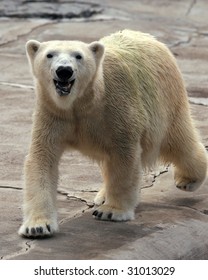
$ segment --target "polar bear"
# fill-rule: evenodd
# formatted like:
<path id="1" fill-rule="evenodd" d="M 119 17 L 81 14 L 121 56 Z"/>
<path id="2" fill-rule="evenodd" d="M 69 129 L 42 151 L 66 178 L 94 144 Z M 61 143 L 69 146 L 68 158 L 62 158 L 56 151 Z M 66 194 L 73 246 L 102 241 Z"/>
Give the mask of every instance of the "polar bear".
<path id="1" fill-rule="evenodd" d="M 37 100 L 35 109 L 30 149 L 25 161 L 25 180 L 23 209 L 24 215 L 23 225 L 19 228 L 19 234 L 27 237 L 50 236 L 58 230 L 56 202 L 56 194 L 58 178 L 58 163 L 63 152 L 68 148 L 72 148 L 97 161 L 101 169 L 104 180 L 104 185 L 95 198 L 95 203 L 99 206 L 93 211 L 93 216 L 100 220 L 124 221 L 134 219 L 134 208 L 138 205 L 139 190 L 142 168 L 147 168 L 153 165 L 159 159 L 166 163 L 173 163 L 175 167 L 175 181 L 178 188 L 185 191 L 194 191 L 202 184 L 206 176 L 207 168 L 207 155 L 191 118 L 187 95 L 183 80 L 174 58 L 168 48 L 150 35 L 134 31 L 125 30 L 103 38 L 99 41 L 88 44 L 77 41 L 51 41 L 41 43 L 32 39 L 26 43 L 26 50 L 34 78 Z"/>

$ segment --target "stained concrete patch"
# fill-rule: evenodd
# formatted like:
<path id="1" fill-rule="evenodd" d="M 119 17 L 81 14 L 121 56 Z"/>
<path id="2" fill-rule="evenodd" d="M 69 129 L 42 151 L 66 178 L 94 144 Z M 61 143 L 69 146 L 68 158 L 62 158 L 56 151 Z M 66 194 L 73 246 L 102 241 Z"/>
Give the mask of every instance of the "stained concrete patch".
<path id="1" fill-rule="evenodd" d="M 101 13 L 102 10 L 98 4 L 79 2 L 74 1 L 72 4 L 65 1 L 34 1 L 29 0 L 24 1 L 16 0 L 17 1 L 12 1 L 12 5 L 5 4 L 7 1 L 0 5 L 0 17 L 19 18 L 29 19 L 32 18 L 41 18 L 55 20 L 60 19 L 83 18 L 89 18 L 94 15 Z"/>

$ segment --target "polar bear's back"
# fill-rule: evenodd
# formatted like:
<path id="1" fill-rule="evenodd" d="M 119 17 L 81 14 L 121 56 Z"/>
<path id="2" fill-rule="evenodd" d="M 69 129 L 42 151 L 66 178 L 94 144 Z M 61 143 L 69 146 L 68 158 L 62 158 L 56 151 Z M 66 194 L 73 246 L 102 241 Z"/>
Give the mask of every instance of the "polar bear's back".
<path id="1" fill-rule="evenodd" d="M 146 107 L 153 106 L 167 106 L 171 97 L 173 103 L 176 99 L 176 103 L 182 96 L 186 103 L 186 92 L 181 74 L 174 57 L 167 47 L 152 36 L 148 34 L 129 30 L 124 30 L 103 38 L 101 41 L 105 46 L 105 56 L 103 65 L 104 75 L 107 87 L 111 90 L 113 86 L 114 95 L 117 92 L 137 97 L 143 104 L 148 103 Z"/>
<path id="2" fill-rule="evenodd" d="M 101 39 L 101 42 L 104 43 L 106 51 L 105 55 L 106 59 L 106 67 L 111 66 L 118 67 L 118 73 L 119 71 L 119 67 L 122 67 L 124 71 L 128 71 L 130 76 L 136 81 L 137 80 L 140 84 L 145 82 L 148 87 L 153 90 L 160 88 L 161 82 L 165 82 L 167 84 L 170 82 L 178 81 L 176 83 L 182 82 L 181 75 L 176 63 L 175 59 L 167 47 L 162 43 L 157 40 L 149 34 L 144 33 L 130 30 L 123 30 Z"/>
<path id="3" fill-rule="evenodd" d="M 131 50 L 135 48 L 139 47 L 140 44 L 143 49 L 144 45 L 145 45 L 149 43 L 152 44 L 153 40 L 154 42 L 158 42 L 153 36 L 147 33 L 143 33 L 138 31 L 127 30 L 123 30 L 112 34 L 101 39 L 101 40 L 106 46 L 112 50 L 117 48 L 122 49 L 126 49 L 130 48 Z"/>
<path id="4" fill-rule="evenodd" d="M 144 33 L 135 31 L 127 30 L 123 30 L 101 39 L 101 42 L 104 43 L 107 55 L 113 55 L 115 59 L 116 57 L 127 63 L 142 67 L 151 67 L 156 66 L 166 59 L 173 58 L 167 47 L 162 43 L 157 40 L 149 34 Z"/>

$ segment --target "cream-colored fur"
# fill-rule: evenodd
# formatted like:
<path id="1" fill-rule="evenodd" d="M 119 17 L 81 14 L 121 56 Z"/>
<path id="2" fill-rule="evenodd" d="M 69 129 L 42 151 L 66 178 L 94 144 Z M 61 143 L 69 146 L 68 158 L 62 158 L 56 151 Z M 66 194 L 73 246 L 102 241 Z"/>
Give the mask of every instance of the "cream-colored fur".
<path id="1" fill-rule="evenodd" d="M 95 198 L 95 203 L 100 205 L 92 214 L 99 219 L 122 221 L 134 218 L 134 210 L 138 203 L 141 174 L 142 169 L 153 165 L 159 159 L 165 162 L 174 163 L 176 186 L 182 190 L 193 191 L 199 187 L 205 179 L 207 170 L 207 155 L 194 126 L 191 118 L 187 96 L 181 74 L 172 55 L 165 45 L 159 42 L 150 35 L 128 30 L 124 30 L 90 44 L 73 41 L 53 41 L 42 43 L 35 41 L 29 41 L 26 46 L 28 58 L 30 62 L 36 86 L 37 102 L 34 117 L 31 146 L 25 162 L 24 220 L 19 232 L 23 236 L 38 236 L 51 235 L 58 230 L 56 203 L 56 193 L 58 178 L 58 161 L 66 148 L 75 148 L 98 162 L 102 170 L 104 185 Z M 53 82 L 57 77 L 57 68 L 66 65 L 71 72 L 69 81 L 73 85 L 66 83 L 58 83 L 58 90 Z"/>

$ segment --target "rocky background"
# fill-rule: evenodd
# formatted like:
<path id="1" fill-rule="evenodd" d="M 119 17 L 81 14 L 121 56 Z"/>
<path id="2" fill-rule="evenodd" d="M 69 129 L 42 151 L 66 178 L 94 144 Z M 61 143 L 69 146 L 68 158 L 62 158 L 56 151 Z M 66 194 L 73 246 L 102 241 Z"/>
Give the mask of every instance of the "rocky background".
<path id="1" fill-rule="evenodd" d="M 23 162 L 28 149 L 35 98 L 33 83 L 25 54 L 25 44 L 28 39 L 35 39 L 41 41 L 56 39 L 65 40 L 81 40 L 90 42 L 115 31 L 128 28 L 150 33 L 168 45 L 177 59 L 185 80 L 189 97 L 191 109 L 204 144 L 208 149 L 208 11 L 208 0 L 186 0 L 182 1 L 174 0 L 129 0 L 104 0 L 72 1 L 62 0 L 34 1 L 6 0 L 0 2 L 0 58 L 1 64 L 0 87 L 0 241 L 0 259 L 208 259 L 208 180 L 197 192 L 187 194 L 176 189 L 174 185 L 173 176 L 171 167 L 159 167 L 144 175 L 141 204 L 136 210 L 136 220 L 124 223 L 102 222 L 92 219 L 93 198 L 102 182 L 98 167 L 93 163 L 76 152 L 66 153 L 61 161 L 58 194 L 60 233 L 53 238 L 40 240 L 22 239 L 16 234 L 21 222 L 21 209 L 23 180 L 22 175 Z"/>

